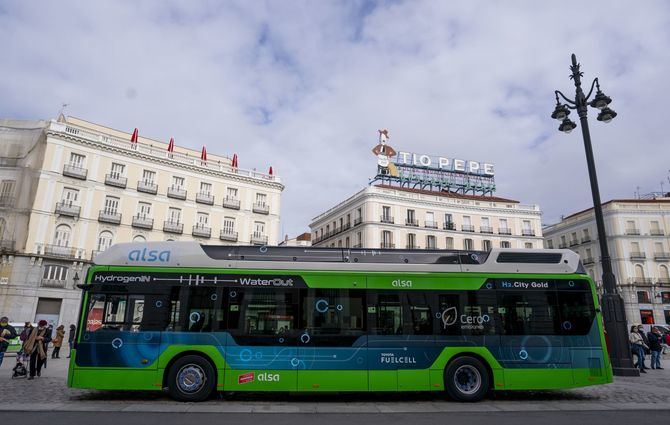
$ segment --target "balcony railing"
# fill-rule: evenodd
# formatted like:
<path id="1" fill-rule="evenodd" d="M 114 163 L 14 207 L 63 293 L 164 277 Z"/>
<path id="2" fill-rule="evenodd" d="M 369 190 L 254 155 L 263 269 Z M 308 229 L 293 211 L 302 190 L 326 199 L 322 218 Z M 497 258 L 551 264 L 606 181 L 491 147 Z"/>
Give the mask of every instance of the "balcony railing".
<path id="1" fill-rule="evenodd" d="M 154 195 L 158 193 L 158 185 L 156 184 L 152 181 L 146 180 L 147 181 L 143 180 L 142 181 L 138 181 L 137 186 L 137 191 L 145 193 L 154 194 Z"/>
<path id="2" fill-rule="evenodd" d="M 643 252 L 631 252 L 630 255 L 630 259 L 633 260 L 645 260 L 646 258 L 646 254 Z"/>
<path id="3" fill-rule="evenodd" d="M 265 203 L 254 203 L 252 206 L 252 210 L 254 213 L 265 214 L 269 214 L 269 205 Z"/>
<path id="4" fill-rule="evenodd" d="M 499 228 L 498 230 L 498 234 L 503 235 L 511 235 L 512 233 L 510 228 Z"/>
<path id="5" fill-rule="evenodd" d="M 99 211 L 98 221 L 106 223 L 117 224 L 117 225 L 121 223 L 122 215 L 116 211 L 103 210 Z"/>
<path id="6" fill-rule="evenodd" d="M 232 230 L 225 229 L 221 229 L 219 239 L 225 241 L 237 242 L 238 238 L 238 233 Z"/>
<path id="7" fill-rule="evenodd" d="M 4 252 L 13 251 L 15 250 L 15 240 L 3 239 L 4 240 L 0 240 L 0 252 Z"/>
<path id="8" fill-rule="evenodd" d="M 594 263 L 595 261 L 593 257 L 585 257 L 584 259 L 583 257 L 582 263 L 585 264 L 585 265 Z"/>
<path id="9" fill-rule="evenodd" d="M 105 179 L 105 184 L 111 186 L 122 188 L 126 188 L 127 186 L 127 178 L 115 173 L 110 173 L 112 174 L 106 174 Z"/>
<path id="10" fill-rule="evenodd" d="M 489 226 L 480 226 L 480 233 L 491 234 L 493 234 L 493 228 Z"/>
<path id="11" fill-rule="evenodd" d="M 420 249 L 420 247 L 418 245 L 414 244 L 407 244 L 406 247 L 406 249 L 413 250 Z"/>
<path id="12" fill-rule="evenodd" d="M 640 277 L 633 277 L 628 279 L 628 282 L 633 284 L 640 285 L 651 285 L 653 281 L 653 279 L 652 278 Z"/>
<path id="13" fill-rule="evenodd" d="M 66 288 L 67 284 L 67 280 L 54 279 L 50 279 L 42 278 L 41 281 L 41 285 L 42 287 L 53 288 L 58 288 L 62 289 Z"/>
<path id="14" fill-rule="evenodd" d="M 455 230 L 456 228 L 454 223 L 452 222 L 445 222 L 443 226 L 443 229 L 446 230 Z"/>
<path id="15" fill-rule="evenodd" d="M 55 211 L 56 214 L 61 215 L 72 217 L 79 217 L 80 213 L 81 207 L 70 202 L 65 201 L 61 201 L 56 204 Z"/>
<path id="16" fill-rule="evenodd" d="M 383 242 L 380 244 L 380 248 L 383 249 L 395 249 L 395 245 L 392 243 L 387 243 Z"/>
<path id="17" fill-rule="evenodd" d="M 578 240 L 577 239 L 573 239 L 572 241 L 571 239 L 569 243 L 570 247 L 576 246 L 580 244 Z"/>
<path id="18" fill-rule="evenodd" d="M 66 176 L 75 178 L 83 180 L 86 180 L 87 176 L 87 169 L 75 165 L 65 164 L 63 170 L 63 175 Z"/>
<path id="19" fill-rule="evenodd" d="M 266 245 L 268 242 L 268 236 L 265 235 L 260 233 L 255 232 L 250 235 L 250 240 L 251 244 L 258 245 Z"/>
<path id="20" fill-rule="evenodd" d="M 636 229 L 628 228 L 629 229 L 625 229 L 625 235 L 640 235 L 640 229 Z"/>
<path id="21" fill-rule="evenodd" d="M 43 251 L 44 255 L 66 258 L 83 258 L 85 251 L 82 249 L 72 247 L 56 245 L 47 244 L 43 246 Z"/>
<path id="22" fill-rule="evenodd" d="M 183 223 L 166 220 L 167 221 L 164 221 L 163 231 L 169 233 L 183 234 Z"/>
<path id="23" fill-rule="evenodd" d="M 418 220 L 414 219 L 407 218 L 405 221 L 405 225 L 407 226 L 418 227 L 419 225 L 419 224 Z"/>
<path id="24" fill-rule="evenodd" d="M 355 218 L 354 221 L 354 226 L 356 226 L 362 223 L 362 217 L 358 217 L 360 218 Z"/>
<path id="25" fill-rule="evenodd" d="M 170 198 L 185 200 L 187 196 L 187 191 L 181 187 L 176 186 L 172 186 L 168 188 L 167 192 L 167 196 Z"/>
<path id="26" fill-rule="evenodd" d="M 462 225 L 461 228 L 462 231 L 467 232 L 474 232 L 475 230 L 475 226 L 473 225 Z"/>
<path id="27" fill-rule="evenodd" d="M 153 229 L 154 219 L 149 217 L 139 215 L 135 215 L 132 219 L 132 227 L 146 229 L 151 230 Z"/>
<path id="28" fill-rule="evenodd" d="M 582 244 L 591 242 L 591 238 L 588 236 L 584 236 L 586 237 L 582 237 L 581 242 Z"/>
<path id="29" fill-rule="evenodd" d="M 14 206 L 15 198 L 14 196 L 6 195 L 1 195 L 0 198 L 0 208 L 5 208 L 12 207 Z"/>
<path id="30" fill-rule="evenodd" d="M 669 261 L 670 259 L 670 252 L 654 252 L 654 259 L 657 261 Z"/>
<path id="31" fill-rule="evenodd" d="M 531 229 L 523 229 L 522 232 L 522 236 L 535 236 L 535 231 Z"/>
<path id="32" fill-rule="evenodd" d="M 656 281 L 657 284 L 670 284 L 670 277 L 659 277 L 661 278 L 657 278 Z"/>
<path id="33" fill-rule="evenodd" d="M 567 248 L 567 243 L 559 243 L 559 249 L 563 249 Z"/>
<path id="34" fill-rule="evenodd" d="M 664 231 L 660 229 L 651 229 L 650 231 L 650 235 L 653 236 L 664 236 Z"/>
<path id="35" fill-rule="evenodd" d="M 425 228 L 434 229 L 438 229 L 438 223 L 435 221 L 425 221 L 424 226 Z"/>
<path id="36" fill-rule="evenodd" d="M 200 192 L 196 194 L 196 202 L 199 203 L 203 204 L 212 205 L 214 204 L 214 196 L 209 193 L 206 193 Z"/>
<path id="37" fill-rule="evenodd" d="M 380 218 L 380 222 L 383 223 L 394 224 L 394 218 L 390 216 L 384 215 L 383 214 Z"/>
<path id="38" fill-rule="evenodd" d="M 351 247 L 353 248 L 362 248 L 362 244 L 360 243 L 358 244 L 356 244 Z"/>
<path id="39" fill-rule="evenodd" d="M 240 208 L 240 202 L 238 199 L 230 197 L 226 197 L 223 201 L 223 207 L 225 208 L 239 210 Z"/>
<path id="40" fill-rule="evenodd" d="M 210 238 L 211 236 L 211 227 L 207 227 L 203 225 L 199 225 L 197 224 L 192 227 L 192 235 L 198 237 Z"/>

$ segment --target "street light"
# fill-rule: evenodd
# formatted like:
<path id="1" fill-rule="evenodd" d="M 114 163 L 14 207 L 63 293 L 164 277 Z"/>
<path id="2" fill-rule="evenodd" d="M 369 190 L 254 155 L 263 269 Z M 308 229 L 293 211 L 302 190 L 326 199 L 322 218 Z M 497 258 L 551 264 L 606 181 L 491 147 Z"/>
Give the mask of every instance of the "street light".
<path id="1" fill-rule="evenodd" d="M 571 77 L 576 89 L 574 100 L 570 99 L 559 91 L 555 91 L 557 105 L 551 117 L 561 121 L 559 130 L 568 133 L 578 126 L 567 117 L 570 109 L 576 110 L 580 119 L 592 194 L 603 270 L 603 280 L 604 293 L 602 297 L 602 303 L 604 323 L 609 341 L 610 356 L 614 374 L 620 376 L 639 376 L 639 369 L 633 368 L 631 354 L 629 346 L 627 325 L 623 301 L 617 289 L 616 279 L 613 273 L 608 247 L 591 142 L 587 118 L 587 110 L 589 106 L 600 110 L 597 119 L 608 124 L 618 114 L 608 107 L 612 100 L 601 91 L 598 78 L 593 79 L 589 93 L 585 95 L 581 86 L 581 78 L 583 74 L 574 54 L 572 54 Z M 594 85 L 597 91 L 592 101 L 588 102 L 593 92 Z M 567 103 L 561 103 L 559 95 Z"/>

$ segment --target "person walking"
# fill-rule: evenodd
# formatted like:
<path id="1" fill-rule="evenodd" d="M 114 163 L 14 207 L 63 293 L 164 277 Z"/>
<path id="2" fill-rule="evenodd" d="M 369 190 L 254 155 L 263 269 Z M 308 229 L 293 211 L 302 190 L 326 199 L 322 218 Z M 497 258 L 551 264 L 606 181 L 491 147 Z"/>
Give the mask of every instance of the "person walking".
<path id="1" fill-rule="evenodd" d="M 9 346 L 9 341 L 17 337 L 16 329 L 10 325 L 8 317 L 1 317 L 0 320 L 0 365 L 1 367 L 4 357 L 5 353 Z"/>
<path id="2" fill-rule="evenodd" d="M 662 369 L 660 361 L 662 347 L 661 345 L 662 339 L 662 335 L 660 331 L 657 327 L 653 327 L 651 331 L 647 336 L 649 343 L 649 348 L 651 352 L 651 369 Z"/>
<path id="3" fill-rule="evenodd" d="M 56 334 L 52 341 L 54 348 L 51 357 L 52 359 L 56 359 L 60 358 L 59 355 L 60 349 L 64 340 L 65 334 L 64 325 L 61 325 L 56 328 Z"/>
<path id="4" fill-rule="evenodd" d="M 30 356 L 30 373 L 28 379 L 31 380 L 35 378 L 35 376 L 41 376 L 41 370 L 47 357 L 47 346 L 51 339 L 51 335 L 47 327 L 47 320 L 39 320 L 37 328 L 31 327 L 28 335 L 23 347 L 23 351 Z"/>
<path id="5" fill-rule="evenodd" d="M 68 337 L 69 352 L 67 358 L 71 358 L 71 354 L 74 344 L 76 332 L 76 327 L 73 323 L 70 326 Z"/>
<path id="6" fill-rule="evenodd" d="M 634 366 L 640 369 L 640 373 L 646 373 L 646 367 L 644 364 L 645 348 L 648 348 L 639 332 L 637 326 L 633 325 L 631 328 L 629 336 L 629 340 L 633 354 L 637 356 L 638 359 L 636 365 Z"/>

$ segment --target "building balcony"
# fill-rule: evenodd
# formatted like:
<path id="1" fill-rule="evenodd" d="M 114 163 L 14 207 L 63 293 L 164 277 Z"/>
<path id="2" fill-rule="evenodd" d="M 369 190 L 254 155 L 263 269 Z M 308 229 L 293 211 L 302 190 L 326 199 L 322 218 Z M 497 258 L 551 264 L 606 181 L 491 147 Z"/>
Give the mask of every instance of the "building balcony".
<path id="1" fill-rule="evenodd" d="M 384 215 L 383 214 L 380 218 L 380 221 L 381 223 L 394 224 L 394 218 L 390 216 Z"/>
<path id="2" fill-rule="evenodd" d="M 567 248 L 567 243 L 559 243 L 559 249 L 563 249 Z"/>
<path id="3" fill-rule="evenodd" d="M 126 188 L 127 186 L 127 178 L 120 175 L 118 174 L 112 173 L 110 174 L 106 174 L 105 179 L 105 184 L 110 186 L 122 188 Z"/>
<path id="4" fill-rule="evenodd" d="M 582 259 L 582 263 L 585 265 L 589 264 L 593 264 L 595 261 L 593 257 L 587 257 Z"/>
<path id="5" fill-rule="evenodd" d="M 72 259 L 80 259 L 84 257 L 85 250 L 81 249 L 72 247 L 56 245 L 47 244 L 43 246 L 43 254 L 49 256 L 65 258 Z"/>
<path id="6" fill-rule="evenodd" d="M 574 239 L 572 240 L 570 240 L 569 245 L 571 247 L 579 245 L 581 243 L 578 240 Z"/>
<path id="7" fill-rule="evenodd" d="M 650 231 L 650 235 L 653 236 L 663 236 L 665 235 L 663 230 L 659 229 L 651 229 Z"/>
<path id="8" fill-rule="evenodd" d="M 443 226 L 443 230 L 455 230 L 456 228 L 454 223 L 452 222 L 445 222 Z"/>
<path id="9" fill-rule="evenodd" d="M 473 225 L 462 225 L 461 228 L 462 231 L 467 232 L 474 232 L 475 230 L 475 226 Z"/>
<path id="10" fill-rule="evenodd" d="M 138 181 L 137 186 L 137 191 L 140 192 L 152 194 L 156 195 L 158 192 L 158 185 L 156 184 L 152 181 Z"/>
<path id="11" fill-rule="evenodd" d="M 81 207 L 70 202 L 65 201 L 61 201 L 56 204 L 55 211 L 56 214 L 66 216 L 77 218 L 80 216 Z"/>
<path id="12" fill-rule="evenodd" d="M 137 215 L 132 217 L 132 227 L 150 230 L 154 229 L 153 228 L 154 220 L 155 219 L 144 216 Z"/>
<path id="13" fill-rule="evenodd" d="M 646 258 L 646 254 L 643 252 L 631 252 L 630 255 L 630 259 L 633 260 L 645 260 Z"/>
<path id="14" fill-rule="evenodd" d="M 625 235 L 640 235 L 640 229 L 632 229 L 628 228 L 630 229 L 625 229 Z"/>
<path id="15" fill-rule="evenodd" d="M 383 249 L 395 249 L 395 245 L 392 243 L 387 243 L 383 242 L 380 244 L 380 248 Z"/>
<path id="16" fill-rule="evenodd" d="M 183 234 L 183 223 L 166 220 L 167 221 L 164 221 L 163 231 L 167 233 Z"/>
<path id="17" fill-rule="evenodd" d="M 670 284 L 670 277 L 659 277 L 661 278 L 657 278 L 656 281 L 657 284 L 668 285 Z"/>
<path id="18" fill-rule="evenodd" d="M 362 248 L 362 244 L 360 243 L 358 244 L 356 244 L 351 247 L 353 248 Z"/>
<path id="19" fill-rule="evenodd" d="M 628 283 L 630 284 L 639 285 L 651 285 L 653 281 L 653 279 L 652 278 L 640 277 L 633 277 L 628 279 Z"/>
<path id="20" fill-rule="evenodd" d="M 167 193 L 167 197 L 176 199 L 185 200 L 186 200 L 187 195 L 187 191 L 181 187 L 173 186 L 172 186 L 168 188 Z"/>
<path id="21" fill-rule="evenodd" d="M 250 235 L 250 240 L 251 244 L 256 245 L 266 245 L 268 242 L 268 236 L 265 235 L 261 233 L 255 232 Z"/>
<path id="22" fill-rule="evenodd" d="M 87 169 L 85 168 L 74 165 L 66 164 L 63 169 L 63 175 L 66 176 L 78 179 L 85 180 L 87 179 Z"/>
<path id="23" fill-rule="evenodd" d="M 0 208 L 9 208 L 13 207 L 15 202 L 15 198 L 14 196 L 6 195 L 1 195 L 0 198 Z"/>
<path id="24" fill-rule="evenodd" d="M 434 221 L 426 221 L 424 224 L 425 229 L 426 228 L 433 229 L 438 229 L 438 223 Z"/>
<path id="25" fill-rule="evenodd" d="M 240 208 L 240 202 L 238 199 L 230 197 L 226 197 L 223 201 L 223 202 L 222 206 L 225 208 L 239 210 Z"/>
<path id="26" fill-rule="evenodd" d="M 480 226 L 480 233 L 489 234 L 493 234 L 493 228 L 489 226 Z"/>
<path id="27" fill-rule="evenodd" d="M 584 236 L 586 237 L 582 237 L 581 242 L 582 244 L 591 242 L 591 238 L 588 236 Z"/>
<path id="28" fill-rule="evenodd" d="M 234 231 L 231 229 L 222 229 L 220 232 L 219 239 L 223 241 L 237 242 L 238 240 L 238 233 Z"/>
<path id="29" fill-rule="evenodd" d="M 213 205 L 214 203 L 214 196 L 209 193 L 204 193 L 200 192 L 196 194 L 196 202 L 199 203 L 209 205 Z"/>
<path id="30" fill-rule="evenodd" d="M 406 226 L 417 227 L 419 226 L 419 224 L 418 220 L 414 219 L 409 219 L 409 218 L 405 220 L 405 224 Z"/>
<path id="31" fill-rule="evenodd" d="M 531 229 L 523 229 L 522 232 L 522 236 L 535 236 L 535 231 Z"/>
<path id="32" fill-rule="evenodd" d="M 211 227 L 207 227 L 203 225 L 199 225 L 197 224 L 192 227 L 192 235 L 198 237 L 210 238 L 211 236 Z"/>
<path id="33" fill-rule="evenodd" d="M 659 261 L 670 261 L 670 252 L 654 252 L 654 260 Z"/>
<path id="34" fill-rule="evenodd" d="M 98 221 L 106 223 L 115 224 L 117 225 L 121 223 L 122 215 L 116 211 L 100 210 L 99 212 Z"/>
<path id="35" fill-rule="evenodd" d="M 361 224 L 362 223 L 362 219 L 360 216 L 359 218 L 355 218 L 354 221 L 354 226 L 357 226 Z"/>
<path id="36" fill-rule="evenodd" d="M 511 229 L 507 228 L 499 228 L 498 233 L 500 235 L 510 235 L 512 234 Z"/>
<path id="37" fill-rule="evenodd" d="M 265 214 L 265 215 L 269 214 L 269 205 L 265 203 L 254 203 L 252 206 L 252 210 L 254 213 Z"/>
<path id="38" fill-rule="evenodd" d="M 15 240 L 3 239 L 4 240 L 0 240 L 0 252 L 10 252 L 15 250 Z"/>
<path id="39" fill-rule="evenodd" d="M 421 248 L 418 245 L 414 244 L 407 244 L 406 247 L 406 249 L 411 250 L 416 250 Z"/>
<path id="40" fill-rule="evenodd" d="M 42 287 L 51 288 L 65 289 L 67 285 L 67 280 L 54 279 L 50 279 L 42 278 L 40 283 Z"/>

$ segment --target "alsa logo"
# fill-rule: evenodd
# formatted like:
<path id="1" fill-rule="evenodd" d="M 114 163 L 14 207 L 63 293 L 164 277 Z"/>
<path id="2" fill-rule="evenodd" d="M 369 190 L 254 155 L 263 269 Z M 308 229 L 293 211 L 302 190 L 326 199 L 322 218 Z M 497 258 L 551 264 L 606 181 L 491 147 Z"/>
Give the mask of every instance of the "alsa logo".
<path id="1" fill-rule="evenodd" d="M 156 250 L 148 250 L 145 248 L 141 250 L 134 250 L 129 252 L 128 256 L 128 260 L 137 262 L 141 261 L 150 262 L 169 262 L 171 253 L 169 250 L 160 251 Z"/>
<path id="2" fill-rule="evenodd" d="M 402 280 L 398 279 L 391 282 L 392 286 L 394 287 L 411 288 L 412 286 L 412 281 L 410 280 Z"/>
<path id="3" fill-rule="evenodd" d="M 260 382 L 280 382 L 280 375 L 271 373 L 259 373 L 257 376 L 257 380 Z M 254 372 L 238 375 L 238 384 L 242 384 L 249 383 L 253 382 L 255 380 L 256 376 Z"/>

